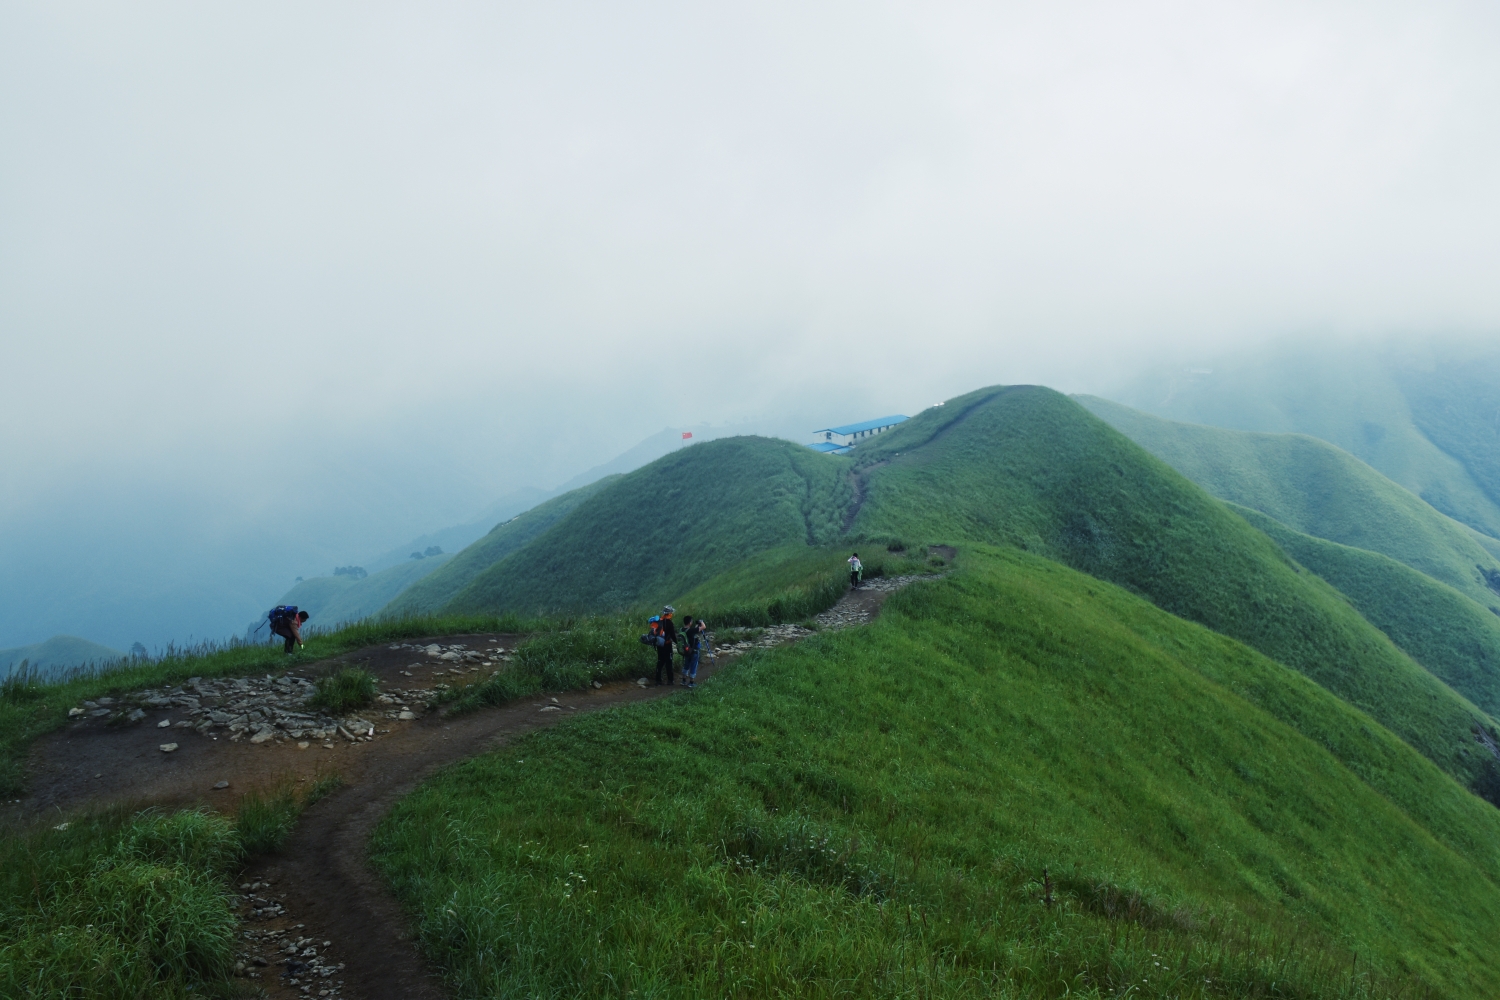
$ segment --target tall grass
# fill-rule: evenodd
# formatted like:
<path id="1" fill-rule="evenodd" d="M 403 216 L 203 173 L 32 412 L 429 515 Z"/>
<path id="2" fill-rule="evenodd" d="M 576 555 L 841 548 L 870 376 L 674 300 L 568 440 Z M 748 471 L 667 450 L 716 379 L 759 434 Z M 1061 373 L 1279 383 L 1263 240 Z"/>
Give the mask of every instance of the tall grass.
<path id="1" fill-rule="evenodd" d="M 339 786 L 342 779 L 335 775 L 326 777 L 307 787 L 302 787 L 288 779 L 264 791 L 252 791 L 241 798 L 234 821 L 235 834 L 245 853 L 252 856 L 274 853 L 280 849 L 295 828 L 297 820 L 304 809 Z"/>
<path id="2" fill-rule="evenodd" d="M 634 678 L 648 674 L 655 662 L 655 650 L 640 644 L 638 636 L 645 631 L 644 613 L 557 620 L 552 626 L 535 634 L 516 648 L 511 663 L 484 681 L 456 692 L 450 711 L 462 712 L 504 703 L 541 692 L 583 689 L 593 683 Z"/>
<path id="3" fill-rule="evenodd" d="M 227 996 L 238 922 L 231 880 L 245 858 L 278 850 L 292 831 L 301 810 L 339 785 L 336 776 L 305 787 L 290 781 L 244 797 L 234 818 L 198 809 L 167 812 L 155 809 L 134 812 L 122 806 L 75 816 L 57 825 L 10 831 L 0 839 L 0 997 L 117 1000 Z"/>
<path id="4" fill-rule="evenodd" d="M 1237 643 L 1177 619 L 1118 589 L 1032 556 L 966 551 L 960 572 L 895 594 L 876 623 L 749 656 L 693 695 L 577 719 L 445 772 L 398 806 L 376 833 L 371 854 L 411 910 L 424 946 L 457 996 L 856 997 L 913 996 L 1371 997 L 1494 996 L 1500 981 L 1490 937 L 1500 918 L 1499 818 L 1399 741 L 1310 682 Z M 1419 821 L 1355 776 L 1370 767 L 1431 803 Z M 1258 703 L 1295 705 L 1314 739 L 1281 722 Z"/>
<path id="5" fill-rule="evenodd" d="M 224 817 L 197 811 L 131 814 L 118 810 L 73 820 L 64 829 L 42 829 L 0 840 L 0 996 L 64 1000 L 79 997 L 116 998 L 185 998 L 223 992 L 230 974 L 237 923 L 228 879 L 244 850 L 231 823 Z"/>

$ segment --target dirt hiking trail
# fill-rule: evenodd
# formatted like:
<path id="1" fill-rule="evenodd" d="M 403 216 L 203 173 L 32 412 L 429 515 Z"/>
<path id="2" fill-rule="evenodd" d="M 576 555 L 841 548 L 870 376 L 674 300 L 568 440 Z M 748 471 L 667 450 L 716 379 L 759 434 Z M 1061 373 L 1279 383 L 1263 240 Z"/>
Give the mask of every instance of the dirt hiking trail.
<path id="1" fill-rule="evenodd" d="M 436 710 L 414 719 L 379 723 L 378 736 L 324 741 L 268 740 L 260 744 L 153 726 L 104 726 L 86 718 L 38 741 L 31 753 L 29 796 L 5 807 L 4 819 L 22 823 L 115 803 L 175 807 L 204 804 L 231 812 L 246 792 L 337 776 L 343 784 L 307 808 L 281 852 L 249 863 L 241 878 L 241 973 L 272 998 L 314 997 L 320 1000 L 399 1000 L 445 996 L 407 933 L 408 920 L 367 861 L 366 846 L 376 826 L 394 804 L 443 766 L 484 753 L 511 739 L 580 714 L 654 700 L 685 689 L 627 681 L 583 691 L 531 698 L 451 718 Z M 351 664 L 371 671 L 385 688 L 409 688 L 447 672 L 448 663 L 427 661 L 413 651 L 424 644 L 512 651 L 522 635 L 445 636 L 365 649 L 295 669 L 300 676 L 317 677 Z M 821 629 L 842 629 L 872 621 L 889 594 L 922 576 L 869 579 L 815 619 Z M 717 662 L 699 667 L 702 681 L 749 650 L 776 646 L 814 633 L 798 624 L 749 631 L 753 638 L 717 646 Z M 160 749 L 167 737 L 179 744 L 173 753 Z"/>

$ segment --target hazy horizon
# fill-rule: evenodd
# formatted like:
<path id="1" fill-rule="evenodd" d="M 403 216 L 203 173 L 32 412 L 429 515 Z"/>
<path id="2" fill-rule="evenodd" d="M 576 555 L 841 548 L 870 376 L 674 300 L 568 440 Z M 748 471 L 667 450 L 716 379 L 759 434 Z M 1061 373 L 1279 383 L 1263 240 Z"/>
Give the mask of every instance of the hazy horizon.
<path id="1" fill-rule="evenodd" d="M 731 425 L 799 439 L 818 424 L 917 409 L 983 384 L 1030 382 L 1104 394 L 1143 371 L 1293 341 L 1440 337 L 1497 344 L 1500 122 L 1500 14 L 1485 5 L 1455 5 L 898 5 L 431 7 L 263 4 L 249 9 L 18 4 L 0 14 L 0 326 L 5 332 L 9 418 L 0 425 L 0 648 L 36 643 L 62 631 L 112 645 L 221 637 L 264 608 L 267 588 L 468 520 L 515 488 L 552 488 L 668 426 Z M 129 636 L 90 627 L 104 619 L 142 626 Z"/>

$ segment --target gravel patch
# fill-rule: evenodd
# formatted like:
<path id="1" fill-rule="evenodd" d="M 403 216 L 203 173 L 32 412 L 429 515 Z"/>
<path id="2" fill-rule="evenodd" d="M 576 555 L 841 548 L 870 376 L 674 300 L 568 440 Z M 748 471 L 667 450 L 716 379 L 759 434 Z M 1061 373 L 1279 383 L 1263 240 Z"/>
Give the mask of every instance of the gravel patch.
<path id="1" fill-rule="evenodd" d="M 260 744 L 296 741 L 304 748 L 317 741 L 331 747 L 335 741 L 366 742 L 391 733 L 388 723 L 414 722 L 433 707 L 436 696 L 460 681 L 502 670 L 513 654 L 498 646 L 473 651 L 464 644 L 390 645 L 389 650 L 408 650 L 417 660 L 399 673 L 414 680 L 409 687 L 377 683 L 377 694 L 370 705 L 351 714 L 335 715 L 310 704 L 317 690 L 314 679 L 294 673 L 219 679 L 191 678 L 180 685 L 140 690 L 117 698 L 104 697 L 75 706 L 68 714 L 80 724 L 127 725 L 147 724 L 165 730 L 192 730 L 209 737 Z M 176 744 L 162 744 L 162 751 L 176 750 Z M 415 670 L 422 671 L 426 685 L 416 679 Z"/>

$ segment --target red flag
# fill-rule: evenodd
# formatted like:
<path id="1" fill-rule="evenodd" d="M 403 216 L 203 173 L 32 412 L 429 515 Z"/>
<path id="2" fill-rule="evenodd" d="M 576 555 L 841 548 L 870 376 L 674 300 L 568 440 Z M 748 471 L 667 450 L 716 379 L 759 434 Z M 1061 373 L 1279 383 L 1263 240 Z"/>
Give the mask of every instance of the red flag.
<path id="1" fill-rule="evenodd" d="M 682 432 L 682 439 L 686 440 L 692 438 L 693 436 L 692 432 Z"/>

